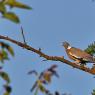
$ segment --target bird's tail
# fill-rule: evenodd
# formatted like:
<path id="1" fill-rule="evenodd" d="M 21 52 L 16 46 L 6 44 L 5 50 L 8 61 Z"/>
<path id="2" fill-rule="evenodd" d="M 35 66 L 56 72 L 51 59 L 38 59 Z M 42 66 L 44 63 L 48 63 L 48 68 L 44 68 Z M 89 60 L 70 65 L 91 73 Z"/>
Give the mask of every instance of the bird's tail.
<path id="1" fill-rule="evenodd" d="M 93 60 L 92 63 L 95 63 L 95 56 L 93 56 Z"/>

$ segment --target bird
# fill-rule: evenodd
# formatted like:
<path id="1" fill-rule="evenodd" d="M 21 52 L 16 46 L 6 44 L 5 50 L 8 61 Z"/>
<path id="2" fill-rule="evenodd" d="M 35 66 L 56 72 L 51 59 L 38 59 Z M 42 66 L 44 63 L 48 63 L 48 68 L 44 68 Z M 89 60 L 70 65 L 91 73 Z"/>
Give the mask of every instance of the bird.
<path id="1" fill-rule="evenodd" d="M 75 61 L 75 63 L 79 63 L 83 64 L 90 63 L 95 63 L 95 57 L 89 54 L 83 50 L 80 49 L 75 47 L 70 46 L 70 44 L 69 43 L 65 41 L 65 43 L 64 41 L 62 46 L 64 46 L 66 52 L 69 58 Z"/>

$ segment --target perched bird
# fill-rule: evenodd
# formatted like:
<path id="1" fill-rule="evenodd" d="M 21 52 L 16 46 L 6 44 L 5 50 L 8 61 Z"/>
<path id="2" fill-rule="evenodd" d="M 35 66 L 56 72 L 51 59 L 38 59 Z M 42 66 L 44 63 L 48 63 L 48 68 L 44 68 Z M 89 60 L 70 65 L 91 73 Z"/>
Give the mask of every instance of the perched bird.
<path id="1" fill-rule="evenodd" d="M 74 47 L 71 47 L 69 43 L 67 42 L 63 42 L 63 45 L 69 58 L 73 60 L 77 63 L 85 64 L 88 63 L 95 63 L 95 59 L 94 56 L 93 56 L 82 50 Z"/>

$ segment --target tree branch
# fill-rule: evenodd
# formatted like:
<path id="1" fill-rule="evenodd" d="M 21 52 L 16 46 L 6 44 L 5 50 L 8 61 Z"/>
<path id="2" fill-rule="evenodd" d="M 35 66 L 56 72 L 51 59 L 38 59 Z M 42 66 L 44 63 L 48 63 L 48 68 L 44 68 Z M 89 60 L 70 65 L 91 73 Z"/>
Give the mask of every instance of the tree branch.
<path id="1" fill-rule="evenodd" d="M 38 50 L 26 44 L 15 40 L 5 36 L 0 35 L 0 39 L 3 39 L 11 42 L 19 46 L 24 48 L 37 54 L 41 56 L 39 57 L 42 57 L 46 59 L 47 60 L 55 61 L 59 61 L 68 65 L 72 66 L 73 67 L 81 70 L 89 73 L 90 74 L 91 74 L 95 75 L 95 68 L 91 67 L 93 68 L 89 68 L 85 66 L 82 66 L 76 63 L 71 62 L 68 60 L 66 60 L 62 55 L 61 57 L 57 56 L 51 56 L 47 55 L 40 50 L 42 49 L 38 49 Z"/>

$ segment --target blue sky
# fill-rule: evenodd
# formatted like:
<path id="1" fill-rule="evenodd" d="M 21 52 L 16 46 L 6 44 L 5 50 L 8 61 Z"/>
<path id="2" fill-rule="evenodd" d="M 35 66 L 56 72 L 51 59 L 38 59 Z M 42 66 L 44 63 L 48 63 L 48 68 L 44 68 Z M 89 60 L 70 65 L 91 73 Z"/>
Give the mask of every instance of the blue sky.
<path id="1" fill-rule="evenodd" d="M 68 59 L 68 58 L 62 46 L 62 42 L 64 41 L 68 41 L 72 46 L 78 47 L 82 49 L 86 49 L 87 45 L 95 41 L 95 2 L 91 2 L 91 0 L 28 0 L 28 2 L 25 1 L 27 0 L 20 0 L 23 2 L 33 7 L 33 10 L 31 11 L 15 9 L 12 9 L 12 11 L 15 11 L 19 16 L 21 20 L 21 25 L 23 26 L 26 39 L 27 43 L 33 47 L 37 48 L 41 47 L 43 52 L 49 55 L 63 56 Z M 70 93 L 73 95 L 91 95 L 91 91 L 95 88 L 95 78 L 91 75 L 82 71 L 73 68 L 67 65 L 60 62 L 56 62 L 52 61 L 42 62 L 43 58 L 39 58 L 39 56 L 38 55 L 21 48 L 9 42 L 8 43 L 14 47 L 15 53 L 15 57 L 10 60 L 11 61 L 6 61 L 6 63 L 3 70 L 7 71 L 10 76 L 11 80 L 11 86 L 13 86 L 13 90 L 11 95 L 34 95 L 30 93 L 30 89 L 35 81 L 36 77 L 34 76 L 28 76 L 27 73 L 30 70 L 35 69 L 39 72 L 47 68 L 53 64 L 57 64 L 58 65 L 58 69 L 57 70 L 60 76 L 60 78 L 58 79 L 54 77 L 53 78 L 52 84 L 50 84 L 49 88 L 53 93 L 56 89 L 62 93 L 66 93 L 64 92 Z M 23 41 L 20 29 L 20 25 L 17 25 L 7 20 L 1 19 L 0 20 L 0 30 L 1 30 L 0 34 L 2 35 L 6 35 L 16 40 Z M 38 94 L 41 95 L 43 94 Z"/>

